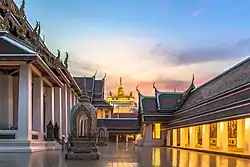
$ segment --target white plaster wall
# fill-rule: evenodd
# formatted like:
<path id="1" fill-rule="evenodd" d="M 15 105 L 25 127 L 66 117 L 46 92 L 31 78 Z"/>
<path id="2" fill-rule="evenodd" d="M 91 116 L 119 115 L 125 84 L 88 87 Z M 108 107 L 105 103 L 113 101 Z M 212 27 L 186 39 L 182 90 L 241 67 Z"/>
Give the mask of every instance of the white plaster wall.
<path id="1" fill-rule="evenodd" d="M 0 107 L 1 115 L 0 120 L 0 124 L 6 126 L 6 127 L 9 126 L 9 127 L 13 125 L 13 79 L 12 77 L 7 75 L 2 75 L 1 73 L 0 78 Z"/>

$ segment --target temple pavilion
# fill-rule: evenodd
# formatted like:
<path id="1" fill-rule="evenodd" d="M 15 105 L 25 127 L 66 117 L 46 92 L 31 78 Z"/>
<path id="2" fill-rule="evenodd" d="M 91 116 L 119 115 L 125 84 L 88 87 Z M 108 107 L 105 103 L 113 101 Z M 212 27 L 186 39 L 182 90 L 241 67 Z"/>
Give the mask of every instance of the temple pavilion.
<path id="1" fill-rule="evenodd" d="M 70 111 L 73 105 L 77 103 L 82 91 L 68 70 L 68 60 L 70 56 L 66 52 L 63 56 L 59 51 L 56 56 L 49 50 L 44 41 L 40 38 L 41 26 L 40 22 L 36 23 L 35 28 L 28 22 L 25 10 L 25 2 L 19 7 L 15 4 L 13 0 L 0 1 L 0 99 L 0 110 L 1 114 L 0 121 L 0 152 L 30 152 L 50 149 L 54 149 L 67 140 L 69 129 L 69 121 Z"/>
<path id="2" fill-rule="evenodd" d="M 110 90 L 109 96 L 106 97 L 107 102 L 113 107 L 113 109 L 109 114 L 105 114 L 100 117 L 97 118 L 99 118 L 98 122 L 99 126 L 103 125 L 104 126 L 108 129 L 110 141 L 123 142 L 135 141 L 135 140 L 140 133 L 140 127 L 137 122 L 137 106 L 135 98 L 132 93 L 132 90 L 131 92 L 126 94 L 126 93 L 123 86 L 122 79 L 120 76 L 120 82 L 116 93 L 113 94 Z"/>
<path id="3" fill-rule="evenodd" d="M 139 101 L 138 122 L 141 126 L 142 130 L 141 134 L 141 138 L 136 141 L 137 145 L 163 146 L 203 151 L 221 152 L 232 155 L 238 154 L 250 156 L 250 100 L 249 96 L 250 92 L 250 79 L 249 75 L 250 71 L 250 58 L 247 58 L 219 75 L 204 83 L 203 85 L 196 87 L 194 82 L 195 80 L 194 75 L 188 88 L 183 92 L 163 92 L 157 89 L 154 83 L 153 87 L 155 90 L 155 96 L 150 97 L 142 95 L 142 94 L 138 89 Z"/>

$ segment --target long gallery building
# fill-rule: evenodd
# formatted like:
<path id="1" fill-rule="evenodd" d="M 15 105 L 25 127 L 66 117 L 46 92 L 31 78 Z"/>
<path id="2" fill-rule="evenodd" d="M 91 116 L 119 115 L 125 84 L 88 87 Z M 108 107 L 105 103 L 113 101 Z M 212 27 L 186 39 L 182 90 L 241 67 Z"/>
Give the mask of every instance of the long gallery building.
<path id="1" fill-rule="evenodd" d="M 154 85 L 155 93 L 154 97 L 143 96 L 138 89 L 139 99 L 139 109 L 138 120 L 142 128 L 142 137 L 137 141 L 137 145 L 164 146 L 198 150 L 207 150 L 217 152 L 236 154 L 243 154 L 250 155 L 250 76 L 250 58 L 248 58 L 200 86 L 196 88 L 194 84 L 194 76 L 188 88 L 183 92 L 161 92 Z"/>

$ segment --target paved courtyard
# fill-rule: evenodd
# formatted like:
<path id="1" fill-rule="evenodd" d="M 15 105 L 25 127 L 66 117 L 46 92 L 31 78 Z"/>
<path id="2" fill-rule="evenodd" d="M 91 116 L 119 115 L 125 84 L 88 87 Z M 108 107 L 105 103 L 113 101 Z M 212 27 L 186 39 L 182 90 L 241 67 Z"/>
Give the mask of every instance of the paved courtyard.
<path id="1" fill-rule="evenodd" d="M 0 153 L 0 167 L 155 167 L 210 167 L 250 167 L 250 160 L 240 159 L 228 157 L 213 155 L 182 150 L 171 149 L 165 148 L 157 148 L 145 147 L 141 148 L 135 147 L 131 144 L 120 143 L 118 144 L 114 143 L 110 143 L 108 147 L 101 147 L 101 159 L 98 161 L 64 161 L 64 153 L 57 151 L 51 151 L 28 154 L 24 153 L 15 154 L 11 153 Z"/>

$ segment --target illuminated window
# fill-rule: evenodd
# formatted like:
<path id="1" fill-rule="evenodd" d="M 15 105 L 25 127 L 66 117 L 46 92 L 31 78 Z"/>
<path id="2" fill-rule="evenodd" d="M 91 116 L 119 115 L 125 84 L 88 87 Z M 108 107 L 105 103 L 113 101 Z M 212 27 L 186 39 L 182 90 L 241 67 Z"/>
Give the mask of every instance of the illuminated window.
<path id="1" fill-rule="evenodd" d="M 102 119 L 102 110 L 98 109 L 97 112 L 97 119 Z"/>
<path id="2" fill-rule="evenodd" d="M 109 111 L 107 110 L 105 110 L 105 118 L 109 118 Z"/>
<path id="3" fill-rule="evenodd" d="M 161 124 L 159 123 L 153 123 L 152 126 L 152 136 L 153 134 L 152 138 L 155 139 L 161 139 Z"/>

